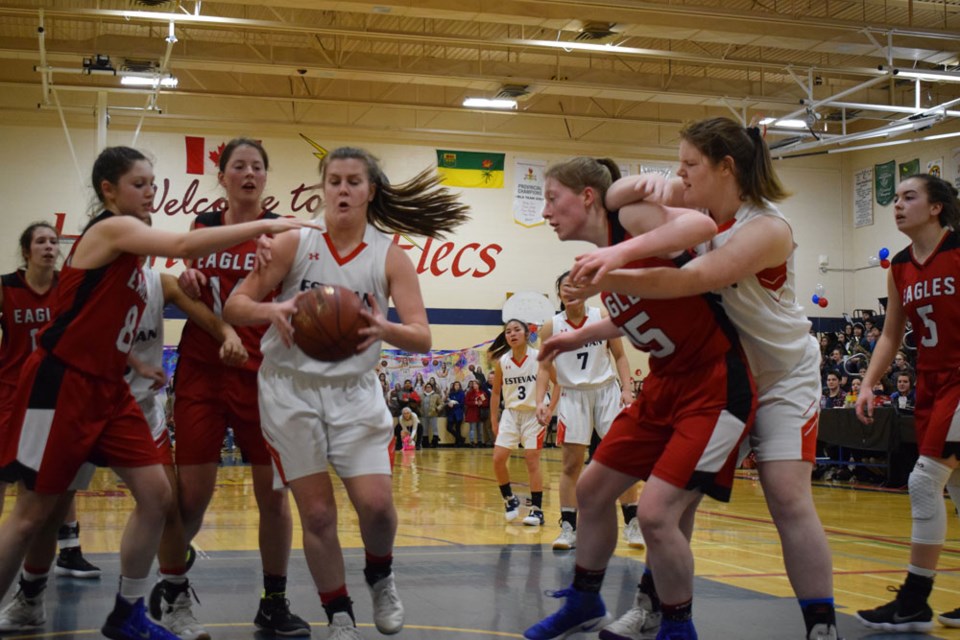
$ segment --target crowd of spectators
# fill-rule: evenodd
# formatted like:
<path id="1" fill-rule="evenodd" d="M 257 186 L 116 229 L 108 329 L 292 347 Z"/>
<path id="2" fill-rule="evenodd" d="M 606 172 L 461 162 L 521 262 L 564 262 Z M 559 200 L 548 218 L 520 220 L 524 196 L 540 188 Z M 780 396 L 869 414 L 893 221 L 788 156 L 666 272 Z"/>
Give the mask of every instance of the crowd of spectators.
<path id="1" fill-rule="evenodd" d="M 494 439 L 489 417 L 489 407 L 492 383 L 479 367 L 470 364 L 468 370 L 470 378 L 463 383 L 454 379 L 446 388 L 433 377 L 425 378 L 420 372 L 391 388 L 383 371 L 379 375 L 384 398 L 395 420 L 396 449 L 401 449 L 404 432 L 417 449 L 445 446 L 460 447 L 488 448 L 493 446 Z M 442 444 L 440 434 L 441 420 L 453 441 L 447 445 Z"/>
<path id="2" fill-rule="evenodd" d="M 844 408 L 851 409 L 855 406 L 862 381 L 862 373 L 866 371 L 876 343 L 882 331 L 882 318 L 866 317 L 845 323 L 841 331 L 818 333 L 821 352 L 821 373 L 822 385 L 821 410 Z M 818 465 L 814 471 L 814 479 L 852 480 L 871 483 L 883 480 L 877 453 L 846 448 L 841 451 L 836 447 L 819 442 L 817 455 L 830 459 L 834 464 Z M 892 407 L 902 414 L 912 415 L 914 406 L 914 386 L 915 376 L 913 366 L 914 351 L 905 348 L 899 351 L 874 389 L 874 406 Z M 839 455 L 851 465 L 835 465 Z"/>

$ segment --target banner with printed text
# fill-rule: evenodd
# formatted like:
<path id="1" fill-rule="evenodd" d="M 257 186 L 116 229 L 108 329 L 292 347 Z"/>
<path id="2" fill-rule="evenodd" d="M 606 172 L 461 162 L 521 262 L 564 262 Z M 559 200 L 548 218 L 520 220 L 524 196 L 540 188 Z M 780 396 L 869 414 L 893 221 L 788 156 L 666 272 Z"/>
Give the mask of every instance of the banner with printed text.
<path id="1" fill-rule="evenodd" d="M 889 162 L 875 165 L 874 170 L 874 178 L 877 205 L 885 206 L 889 205 L 893 200 L 896 187 L 896 163 L 894 159 Z"/>
<path id="2" fill-rule="evenodd" d="M 516 223 L 527 228 L 545 224 L 542 214 L 545 202 L 544 192 L 546 161 L 517 160 L 515 164 L 515 189 L 513 201 L 513 216 Z"/>
<path id="3" fill-rule="evenodd" d="M 854 227 L 858 228 L 874 224 L 873 209 L 873 169 L 869 168 L 865 168 L 855 172 L 854 177 Z"/>
<path id="4" fill-rule="evenodd" d="M 503 188 L 504 180 L 504 169 L 505 153 L 495 153 L 449 150 L 436 150 L 438 171 L 442 178 L 442 184 L 449 186 L 471 188 Z"/>

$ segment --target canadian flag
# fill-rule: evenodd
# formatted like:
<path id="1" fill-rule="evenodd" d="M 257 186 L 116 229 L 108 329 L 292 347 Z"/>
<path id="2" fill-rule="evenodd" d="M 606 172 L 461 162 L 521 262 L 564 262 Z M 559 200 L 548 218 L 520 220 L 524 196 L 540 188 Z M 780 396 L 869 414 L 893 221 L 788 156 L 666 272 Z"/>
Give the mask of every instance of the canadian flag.
<path id="1" fill-rule="evenodd" d="M 219 163 L 220 157 L 225 147 L 225 143 L 219 142 L 203 137 L 185 136 L 186 162 L 186 173 L 198 175 L 209 174 L 216 174 L 219 170 Z"/>

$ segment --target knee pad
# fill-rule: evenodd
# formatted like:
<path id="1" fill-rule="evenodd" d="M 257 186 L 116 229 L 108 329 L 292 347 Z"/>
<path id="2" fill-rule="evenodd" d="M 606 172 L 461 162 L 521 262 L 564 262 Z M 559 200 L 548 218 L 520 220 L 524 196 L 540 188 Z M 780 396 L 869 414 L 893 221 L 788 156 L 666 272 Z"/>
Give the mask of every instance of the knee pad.
<path id="1" fill-rule="evenodd" d="M 943 490 L 952 474 L 953 470 L 926 456 L 921 456 L 910 474 L 908 484 L 912 515 L 912 542 L 921 544 L 940 545 L 944 544 L 947 526 L 946 517 L 946 510 L 942 494 Z"/>

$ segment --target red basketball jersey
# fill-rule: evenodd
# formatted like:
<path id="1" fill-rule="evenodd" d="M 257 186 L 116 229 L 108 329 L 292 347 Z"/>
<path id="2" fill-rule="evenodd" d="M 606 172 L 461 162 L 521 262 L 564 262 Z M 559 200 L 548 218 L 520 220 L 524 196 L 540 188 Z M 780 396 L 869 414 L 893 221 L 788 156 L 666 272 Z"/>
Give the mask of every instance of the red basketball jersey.
<path id="1" fill-rule="evenodd" d="M 613 322 L 636 348 L 650 354 L 651 373 L 662 375 L 681 373 L 702 366 L 703 362 L 725 356 L 736 343 L 735 331 L 727 319 L 716 297 L 708 294 L 668 300 L 644 299 L 620 293 L 603 292 L 600 297 Z M 650 258 L 629 263 L 625 268 L 657 267 L 677 266 L 673 261 L 656 258 Z"/>
<path id="2" fill-rule="evenodd" d="M 681 373 L 702 366 L 702 362 L 722 357 L 735 347 L 739 351 L 739 340 L 736 332 L 722 308 L 719 296 L 711 293 L 675 299 L 644 299 L 620 293 L 602 292 L 601 299 L 613 322 L 636 348 L 650 354 L 651 373 L 662 375 Z M 686 253 L 673 260 L 649 258 L 628 263 L 624 268 L 659 267 L 679 267 L 693 258 Z M 619 222 L 618 213 L 609 214 L 610 244 L 617 244 L 630 236 Z"/>
<path id="3" fill-rule="evenodd" d="M 936 250 L 921 265 L 912 255 L 912 244 L 897 254 L 890 263 L 893 280 L 913 329 L 913 341 L 917 349 L 917 370 L 957 369 L 960 365 L 960 297 L 957 290 L 960 285 L 960 231 L 947 232 Z"/>
<path id="4" fill-rule="evenodd" d="M 24 269 L 0 277 L 3 295 L 3 302 L 0 311 L 0 329 L 3 335 L 0 344 L 0 384 L 16 385 L 21 367 L 26 358 L 37 347 L 37 336 L 42 328 L 51 318 L 51 306 L 58 276 L 54 275 L 53 285 L 47 292 L 42 294 L 33 290 L 26 281 Z"/>
<path id="5" fill-rule="evenodd" d="M 96 377 L 122 382 L 128 356 L 146 302 L 146 284 L 140 267 L 141 257 L 131 254 L 123 253 L 112 262 L 99 268 L 89 270 L 73 268 L 69 259 L 60 273 L 59 283 L 54 292 L 52 304 L 52 320 L 38 335 L 38 344 L 70 367 Z M 104 211 L 87 228 L 113 215 Z M 82 236 L 75 244 L 70 256 L 83 241 Z"/>
<path id="6" fill-rule="evenodd" d="M 195 260 L 192 266 L 204 274 L 208 281 L 208 287 L 201 287 L 201 300 L 220 318 L 223 306 L 233 290 L 254 269 L 256 254 L 256 240 L 250 240 Z M 206 362 L 219 362 L 219 342 L 190 320 L 186 321 L 183 331 L 179 350 L 182 357 L 186 356 Z M 262 360 L 260 341 L 269 325 L 241 326 L 235 328 L 249 354 L 244 368 L 257 371 Z M 223 226 L 224 212 L 214 211 L 197 215 L 195 229 Z M 259 219 L 281 217 L 271 212 L 263 212 Z M 273 299 L 275 292 L 266 297 L 267 302 Z"/>

